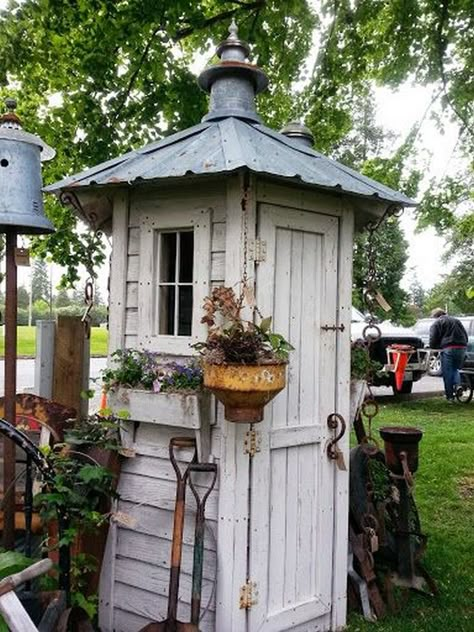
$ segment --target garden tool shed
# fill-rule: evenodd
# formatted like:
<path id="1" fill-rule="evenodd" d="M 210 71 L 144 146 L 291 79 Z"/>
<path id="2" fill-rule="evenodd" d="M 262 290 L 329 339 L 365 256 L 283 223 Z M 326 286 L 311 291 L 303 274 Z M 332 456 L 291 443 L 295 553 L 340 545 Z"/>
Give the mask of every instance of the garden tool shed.
<path id="1" fill-rule="evenodd" d="M 264 421 L 257 425 L 227 423 L 217 402 L 161 411 L 159 399 L 136 402 L 130 439 L 137 455 L 126 462 L 121 474 L 119 510 L 133 519 L 126 524 L 116 524 L 109 536 L 109 557 L 101 577 L 101 630 L 134 632 L 150 621 L 165 620 L 174 489 L 166 450 L 171 436 L 194 431 L 200 443 L 202 458 L 218 463 L 219 483 L 209 500 L 207 518 L 214 537 L 207 537 L 201 626 L 202 631 L 247 632 L 334 630 L 345 624 L 348 538 L 348 473 L 327 456 L 327 445 L 337 431 L 327 425 L 332 412 L 349 418 L 350 342 L 353 229 L 381 216 L 389 206 L 412 206 L 414 201 L 318 153 L 312 148 L 310 134 L 302 125 L 292 124 L 280 134 L 263 125 L 256 111 L 255 96 L 267 86 L 266 74 L 247 60 L 249 49 L 232 24 L 229 35 L 216 50 L 221 61 L 200 73 L 199 85 L 210 93 L 209 111 L 200 124 L 65 179 L 46 188 L 72 203 L 94 227 L 110 230 L 113 242 L 110 293 L 110 353 L 117 349 L 138 348 L 179 356 L 191 356 L 190 344 L 206 338 L 206 327 L 200 323 L 202 300 L 217 284 L 236 288 L 246 270 L 254 288 L 257 307 L 294 346 L 288 366 L 288 385 L 265 410 Z M 189 620 L 191 540 L 185 528 L 179 619 Z M 348 464 L 348 436 L 345 432 L 337 445 Z"/>

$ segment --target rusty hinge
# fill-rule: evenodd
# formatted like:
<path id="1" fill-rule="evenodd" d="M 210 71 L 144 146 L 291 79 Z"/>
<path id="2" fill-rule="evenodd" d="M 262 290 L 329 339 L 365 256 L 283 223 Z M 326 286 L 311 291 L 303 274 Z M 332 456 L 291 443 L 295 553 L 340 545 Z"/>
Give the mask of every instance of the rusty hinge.
<path id="1" fill-rule="evenodd" d="M 321 326 L 321 329 L 325 331 L 334 331 L 338 330 L 342 332 L 346 329 L 345 328 L 344 324 L 338 325 L 340 326 L 334 325 L 326 325 L 328 324 Z"/>
<path id="2" fill-rule="evenodd" d="M 257 587 L 256 582 L 247 581 L 240 589 L 239 604 L 239 608 L 248 610 L 253 606 L 257 604 L 257 597 L 258 593 L 256 589 Z"/>
<path id="3" fill-rule="evenodd" d="M 266 261 L 267 246 L 267 242 L 263 240 L 259 239 L 249 241 L 249 259 L 255 263 L 258 263 Z"/>
<path id="4" fill-rule="evenodd" d="M 260 452 L 261 440 L 261 436 L 259 431 L 254 430 L 250 430 L 245 433 L 244 446 L 244 454 L 248 454 L 252 457 L 258 452 Z"/>

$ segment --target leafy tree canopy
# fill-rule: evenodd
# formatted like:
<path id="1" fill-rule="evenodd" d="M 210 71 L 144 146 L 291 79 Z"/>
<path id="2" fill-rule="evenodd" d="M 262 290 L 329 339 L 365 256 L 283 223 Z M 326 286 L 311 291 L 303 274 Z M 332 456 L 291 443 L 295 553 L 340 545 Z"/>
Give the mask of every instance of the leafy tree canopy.
<path id="1" fill-rule="evenodd" d="M 253 44 L 253 57 L 270 74 L 270 93 L 261 96 L 259 109 L 267 123 L 277 128 L 296 115 L 304 115 L 315 135 L 317 148 L 362 168 L 364 172 L 408 193 L 414 190 L 420 174 L 406 168 L 417 142 L 416 129 L 390 161 L 380 152 L 384 134 L 373 126 L 373 114 L 366 108 L 373 82 L 395 87 L 408 79 L 436 86 L 436 98 L 441 101 L 446 116 L 460 123 L 459 149 L 472 156 L 474 85 L 474 16 L 471 0 L 358 0 L 320 1 L 317 16 L 307 0 L 78 0 L 72 3 L 65 0 L 11 0 L 8 9 L 0 14 L 0 90 L 5 96 L 16 85 L 20 107 L 27 128 L 36 131 L 57 150 L 57 158 L 45 166 L 45 180 L 50 182 L 199 121 L 206 109 L 206 96 L 198 88 L 189 66 L 200 52 L 210 59 L 232 16 L 239 22 L 241 36 Z M 49 199 L 46 210 L 58 229 L 54 235 L 36 241 L 36 251 L 44 256 L 49 252 L 57 263 L 67 266 L 69 283 L 77 281 L 77 266 L 84 261 L 96 266 L 105 259 L 99 240 L 79 226 L 72 212 Z M 459 219 L 458 198 L 469 196 L 468 182 L 461 177 L 452 182 L 454 194 L 445 204 L 432 186 L 432 196 L 419 213 L 424 223 L 451 222 L 452 244 L 465 241 L 466 230 L 472 230 L 472 212 L 466 211 Z M 301 77 L 315 33 L 321 46 L 304 88 L 296 96 L 292 87 Z M 365 136 L 357 131 L 365 124 Z"/>

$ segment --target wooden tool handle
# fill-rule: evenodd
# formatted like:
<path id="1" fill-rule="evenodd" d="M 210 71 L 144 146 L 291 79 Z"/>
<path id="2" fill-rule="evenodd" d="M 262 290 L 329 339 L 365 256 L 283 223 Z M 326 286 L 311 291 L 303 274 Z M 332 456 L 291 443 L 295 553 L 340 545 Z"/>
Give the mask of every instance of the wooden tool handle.
<path id="1" fill-rule="evenodd" d="M 24 583 L 48 572 L 52 568 L 53 564 L 52 559 L 47 558 L 33 564 L 19 573 L 14 574 L 3 579 L 0 583 L 0 594 L 4 594 Z"/>

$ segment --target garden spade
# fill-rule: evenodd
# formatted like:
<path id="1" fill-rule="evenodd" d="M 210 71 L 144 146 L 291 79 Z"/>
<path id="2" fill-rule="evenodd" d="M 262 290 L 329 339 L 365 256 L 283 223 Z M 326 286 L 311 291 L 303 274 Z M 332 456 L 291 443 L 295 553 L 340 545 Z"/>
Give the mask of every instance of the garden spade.
<path id="1" fill-rule="evenodd" d="M 191 437 L 177 437 L 170 440 L 169 448 L 170 460 L 176 474 L 177 483 L 172 546 L 167 618 L 161 622 L 153 622 L 144 627 L 140 632 L 198 632 L 198 627 L 190 623 L 184 623 L 177 620 L 177 613 L 182 546 L 184 522 L 185 500 L 186 485 L 190 466 L 197 462 L 197 452 L 195 439 Z M 194 448 L 194 454 L 192 460 L 182 473 L 175 457 L 175 449 Z"/>
<path id="2" fill-rule="evenodd" d="M 196 463 L 190 465 L 188 472 L 189 484 L 196 501 L 196 512 L 193 567 L 192 592 L 191 611 L 191 623 L 196 627 L 190 628 L 198 631 L 200 613 L 203 567 L 204 540 L 205 524 L 205 510 L 206 502 L 215 485 L 217 477 L 217 465 L 209 463 Z M 207 489 L 201 498 L 194 484 L 192 477 L 192 472 L 209 473 L 213 474 L 212 479 Z"/>

